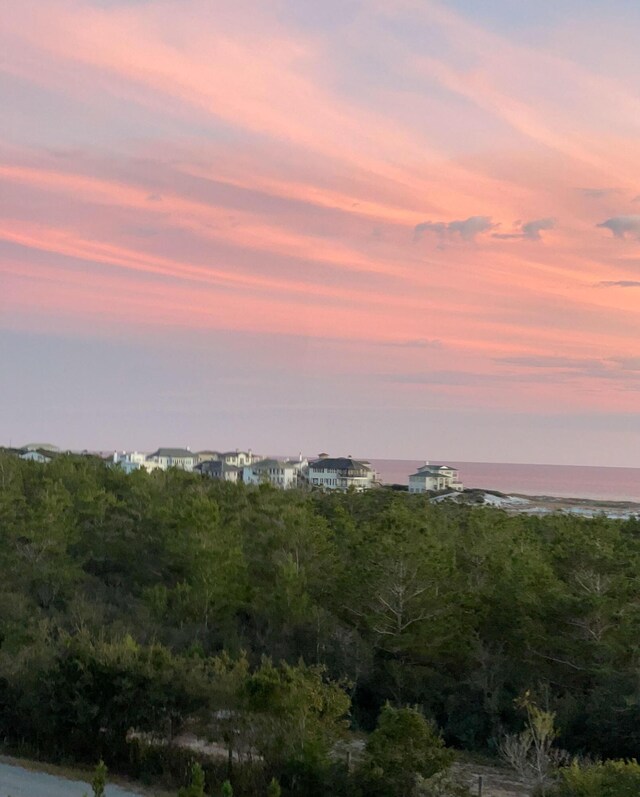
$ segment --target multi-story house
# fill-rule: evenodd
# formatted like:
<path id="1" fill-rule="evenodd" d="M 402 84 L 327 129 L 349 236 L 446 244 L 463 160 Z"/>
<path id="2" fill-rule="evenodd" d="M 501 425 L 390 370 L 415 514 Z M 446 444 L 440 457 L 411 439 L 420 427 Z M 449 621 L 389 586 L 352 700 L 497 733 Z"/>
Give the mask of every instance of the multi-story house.
<path id="1" fill-rule="evenodd" d="M 196 461 L 196 455 L 188 448 L 159 448 L 157 451 L 147 457 L 147 461 L 155 463 L 163 470 L 173 467 L 187 471 L 193 471 Z"/>
<path id="2" fill-rule="evenodd" d="M 127 473 L 131 473 L 135 470 L 143 469 L 150 472 L 162 466 L 156 461 L 150 460 L 145 453 L 137 452 L 114 452 L 112 461 Z"/>
<path id="3" fill-rule="evenodd" d="M 274 486 L 283 489 L 293 488 L 299 485 L 302 471 L 306 465 L 306 461 L 301 458 L 297 460 L 289 460 L 265 459 L 243 466 L 243 481 L 248 484 L 260 484 L 269 483 Z"/>
<path id="4" fill-rule="evenodd" d="M 220 456 L 219 452 L 208 450 L 203 451 L 199 451 L 195 453 L 196 462 L 196 466 L 204 462 L 219 461 Z"/>
<path id="5" fill-rule="evenodd" d="M 309 464 L 307 474 L 308 482 L 312 486 L 333 490 L 347 490 L 351 488 L 360 491 L 370 489 L 377 484 L 376 474 L 369 462 L 356 460 L 351 457 L 332 458 L 325 454 Z"/>
<path id="6" fill-rule="evenodd" d="M 210 478 L 233 482 L 237 482 L 242 479 L 242 468 L 228 465 L 224 461 L 218 460 L 208 460 L 198 463 L 194 468 L 195 471 Z"/>
<path id="7" fill-rule="evenodd" d="M 236 450 L 234 451 L 221 452 L 215 451 L 201 451 L 196 454 L 196 464 L 211 461 L 220 461 L 229 466 L 242 468 L 246 465 L 249 465 L 261 458 L 254 454 L 251 450 L 245 451 Z"/>
<path id="8" fill-rule="evenodd" d="M 446 465 L 435 465 L 428 463 L 418 468 L 417 472 L 409 476 L 409 493 L 420 493 L 445 490 L 463 491 L 464 485 L 459 481 L 458 470 Z"/>

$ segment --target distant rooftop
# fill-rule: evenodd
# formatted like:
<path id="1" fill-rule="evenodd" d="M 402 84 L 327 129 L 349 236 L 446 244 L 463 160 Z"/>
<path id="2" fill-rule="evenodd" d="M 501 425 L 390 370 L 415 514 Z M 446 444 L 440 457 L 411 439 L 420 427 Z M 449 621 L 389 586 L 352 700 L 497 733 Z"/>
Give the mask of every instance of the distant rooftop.
<path id="1" fill-rule="evenodd" d="M 148 456 L 153 457 L 163 457 L 178 458 L 195 457 L 194 453 L 188 449 L 184 448 L 160 448 L 156 452 Z"/>
<path id="2" fill-rule="evenodd" d="M 326 456 L 321 456 L 320 458 L 308 464 L 310 469 L 316 469 L 320 470 L 324 469 L 333 470 L 349 470 L 354 469 L 358 470 L 365 469 L 371 470 L 369 462 L 361 461 L 348 457 L 342 457 L 334 458 Z"/>
<path id="3" fill-rule="evenodd" d="M 280 468 L 293 467 L 294 463 L 290 461 L 284 461 L 276 459 L 271 458 L 258 461 L 247 467 L 259 470 L 266 470 L 272 468 Z"/>

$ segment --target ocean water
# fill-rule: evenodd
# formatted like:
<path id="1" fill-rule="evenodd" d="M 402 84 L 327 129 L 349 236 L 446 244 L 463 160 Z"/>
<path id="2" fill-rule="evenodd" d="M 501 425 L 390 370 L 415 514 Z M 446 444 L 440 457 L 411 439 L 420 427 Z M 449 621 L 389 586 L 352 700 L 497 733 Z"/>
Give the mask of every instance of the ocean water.
<path id="1" fill-rule="evenodd" d="M 528 495 L 586 498 L 599 500 L 640 501 L 640 468 L 512 464 L 498 463 L 457 462 L 448 460 L 439 464 L 447 464 L 459 469 L 460 479 L 466 487 L 482 488 Z M 425 461 L 405 460 L 371 459 L 371 463 L 385 484 L 408 484 L 408 477 Z"/>

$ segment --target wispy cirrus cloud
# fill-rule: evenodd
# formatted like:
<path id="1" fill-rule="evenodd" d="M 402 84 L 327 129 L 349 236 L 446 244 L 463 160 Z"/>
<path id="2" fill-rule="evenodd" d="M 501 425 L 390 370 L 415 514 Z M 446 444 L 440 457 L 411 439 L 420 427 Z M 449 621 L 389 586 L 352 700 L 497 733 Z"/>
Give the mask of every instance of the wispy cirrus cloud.
<path id="1" fill-rule="evenodd" d="M 140 2 L 100 0 L 23 0 L 0 19 L 3 126 L 0 136 L 0 178 L 5 188 L 0 216 L 0 317 L 4 326 L 38 326 L 78 335 L 155 335 L 159 346 L 177 330 L 243 333 L 277 354 L 284 335 L 300 343 L 300 369 L 311 371 L 328 336 L 341 343 L 317 367 L 320 377 L 351 374 L 375 359 L 375 368 L 402 371 L 397 380 L 371 378 L 366 400 L 397 397 L 402 384 L 421 383 L 423 391 L 402 390 L 399 417 L 408 393 L 442 397 L 449 384 L 452 410 L 463 405 L 544 411 L 581 406 L 634 410 L 638 403 L 599 376 L 623 369 L 614 358 L 639 356 L 640 325 L 633 263 L 619 261 L 619 238 L 640 236 L 634 217 L 612 215 L 639 189 L 640 103 L 623 76 L 606 74 L 592 48 L 575 57 L 563 53 L 576 39 L 555 24 L 571 24 L 571 15 L 559 9 L 537 45 L 500 21 L 435 0 L 356 2 L 334 16 L 312 0 L 285 0 L 275 8 L 258 0 L 213 5 L 207 0 Z M 361 346 L 349 361 L 343 351 L 367 338 L 376 346 Z"/>
<path id="2" fill-rule="evenodd" d="M 640 281 L 636 280 L 605 280 L 598 283 L 597 284 L 602 287 L 609 287 L 632 288 L 636 288 L 640 287 Z"/>
<path id="3" fill-rule="evenodd" d="M 522 355 L 516 356 L 498 358 L 497 361 L 502 363 L 533 368 L 545 368 L 580 369 L 587 366 L 592 367 L 601 363 L 601 361 L 593 358 L 569 357 L 550 355 Z"/>
<path id="4" fill-rule="evenodd" d="M 578 190 L 583 197 L 590 199 L 603 199 L 620 193 L 620 189 L 612 188 L 580 188 Z"/>
<path id="5" fill-rule="evenodd" d="M 548 355 L 530 355 L 499 358 L 495 361 L 505 365 L 515 366 L 520 369 L 531 370 L 537 372 L 555 373 L 565 379 L 588 379 L 614 381 L 636 384 L 640 378 L 640 357 L 611 356 L 606 358 L 580 357 L 568 357 Z"/>

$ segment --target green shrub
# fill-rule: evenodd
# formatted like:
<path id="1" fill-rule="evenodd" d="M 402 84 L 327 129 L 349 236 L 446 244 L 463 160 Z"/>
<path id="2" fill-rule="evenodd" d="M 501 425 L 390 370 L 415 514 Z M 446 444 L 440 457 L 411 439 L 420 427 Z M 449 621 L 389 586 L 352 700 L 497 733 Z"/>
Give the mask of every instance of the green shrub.
<path id="1" fill-rule="evenodd" d="M 362 795 L 369 797 L 411 797 L 418 794 L 424 781 L 449 768 L 453 759 L 453 753 L 445 747 L 444 742 L 435 728 L 418 710 L 410 708 L 395 709 L 388 705 L 382 710 L 376 730 L 370 736 L 366 746 L 364 760 L 355 773 L 356 787 Z"/>
<path id="2" fill-rule="evenodd" d="M 281 788 L 279 783 L 277 779 L 273 778 L 269 784 L 267 791 L 267 797 L 281 797 Z"/>
<path id="3" fill-rule="evenodd" d="M 188 786 L 179 790 L 179 797 L 204 797 L 205 781 L 205 774 L 201 765 L 197 762 L 192 765 L 190 781 Z"/>
<path id="4" fill-rule="evenodd" d="M 553 793 L 554 797 L 638 797 L 640 793 L 640 766 L 636 760 L 625 761 L 621 760 L 610 760 L 605 762 L 581 766 L 576 762 L 560 771 L 560 781 Z"/>

